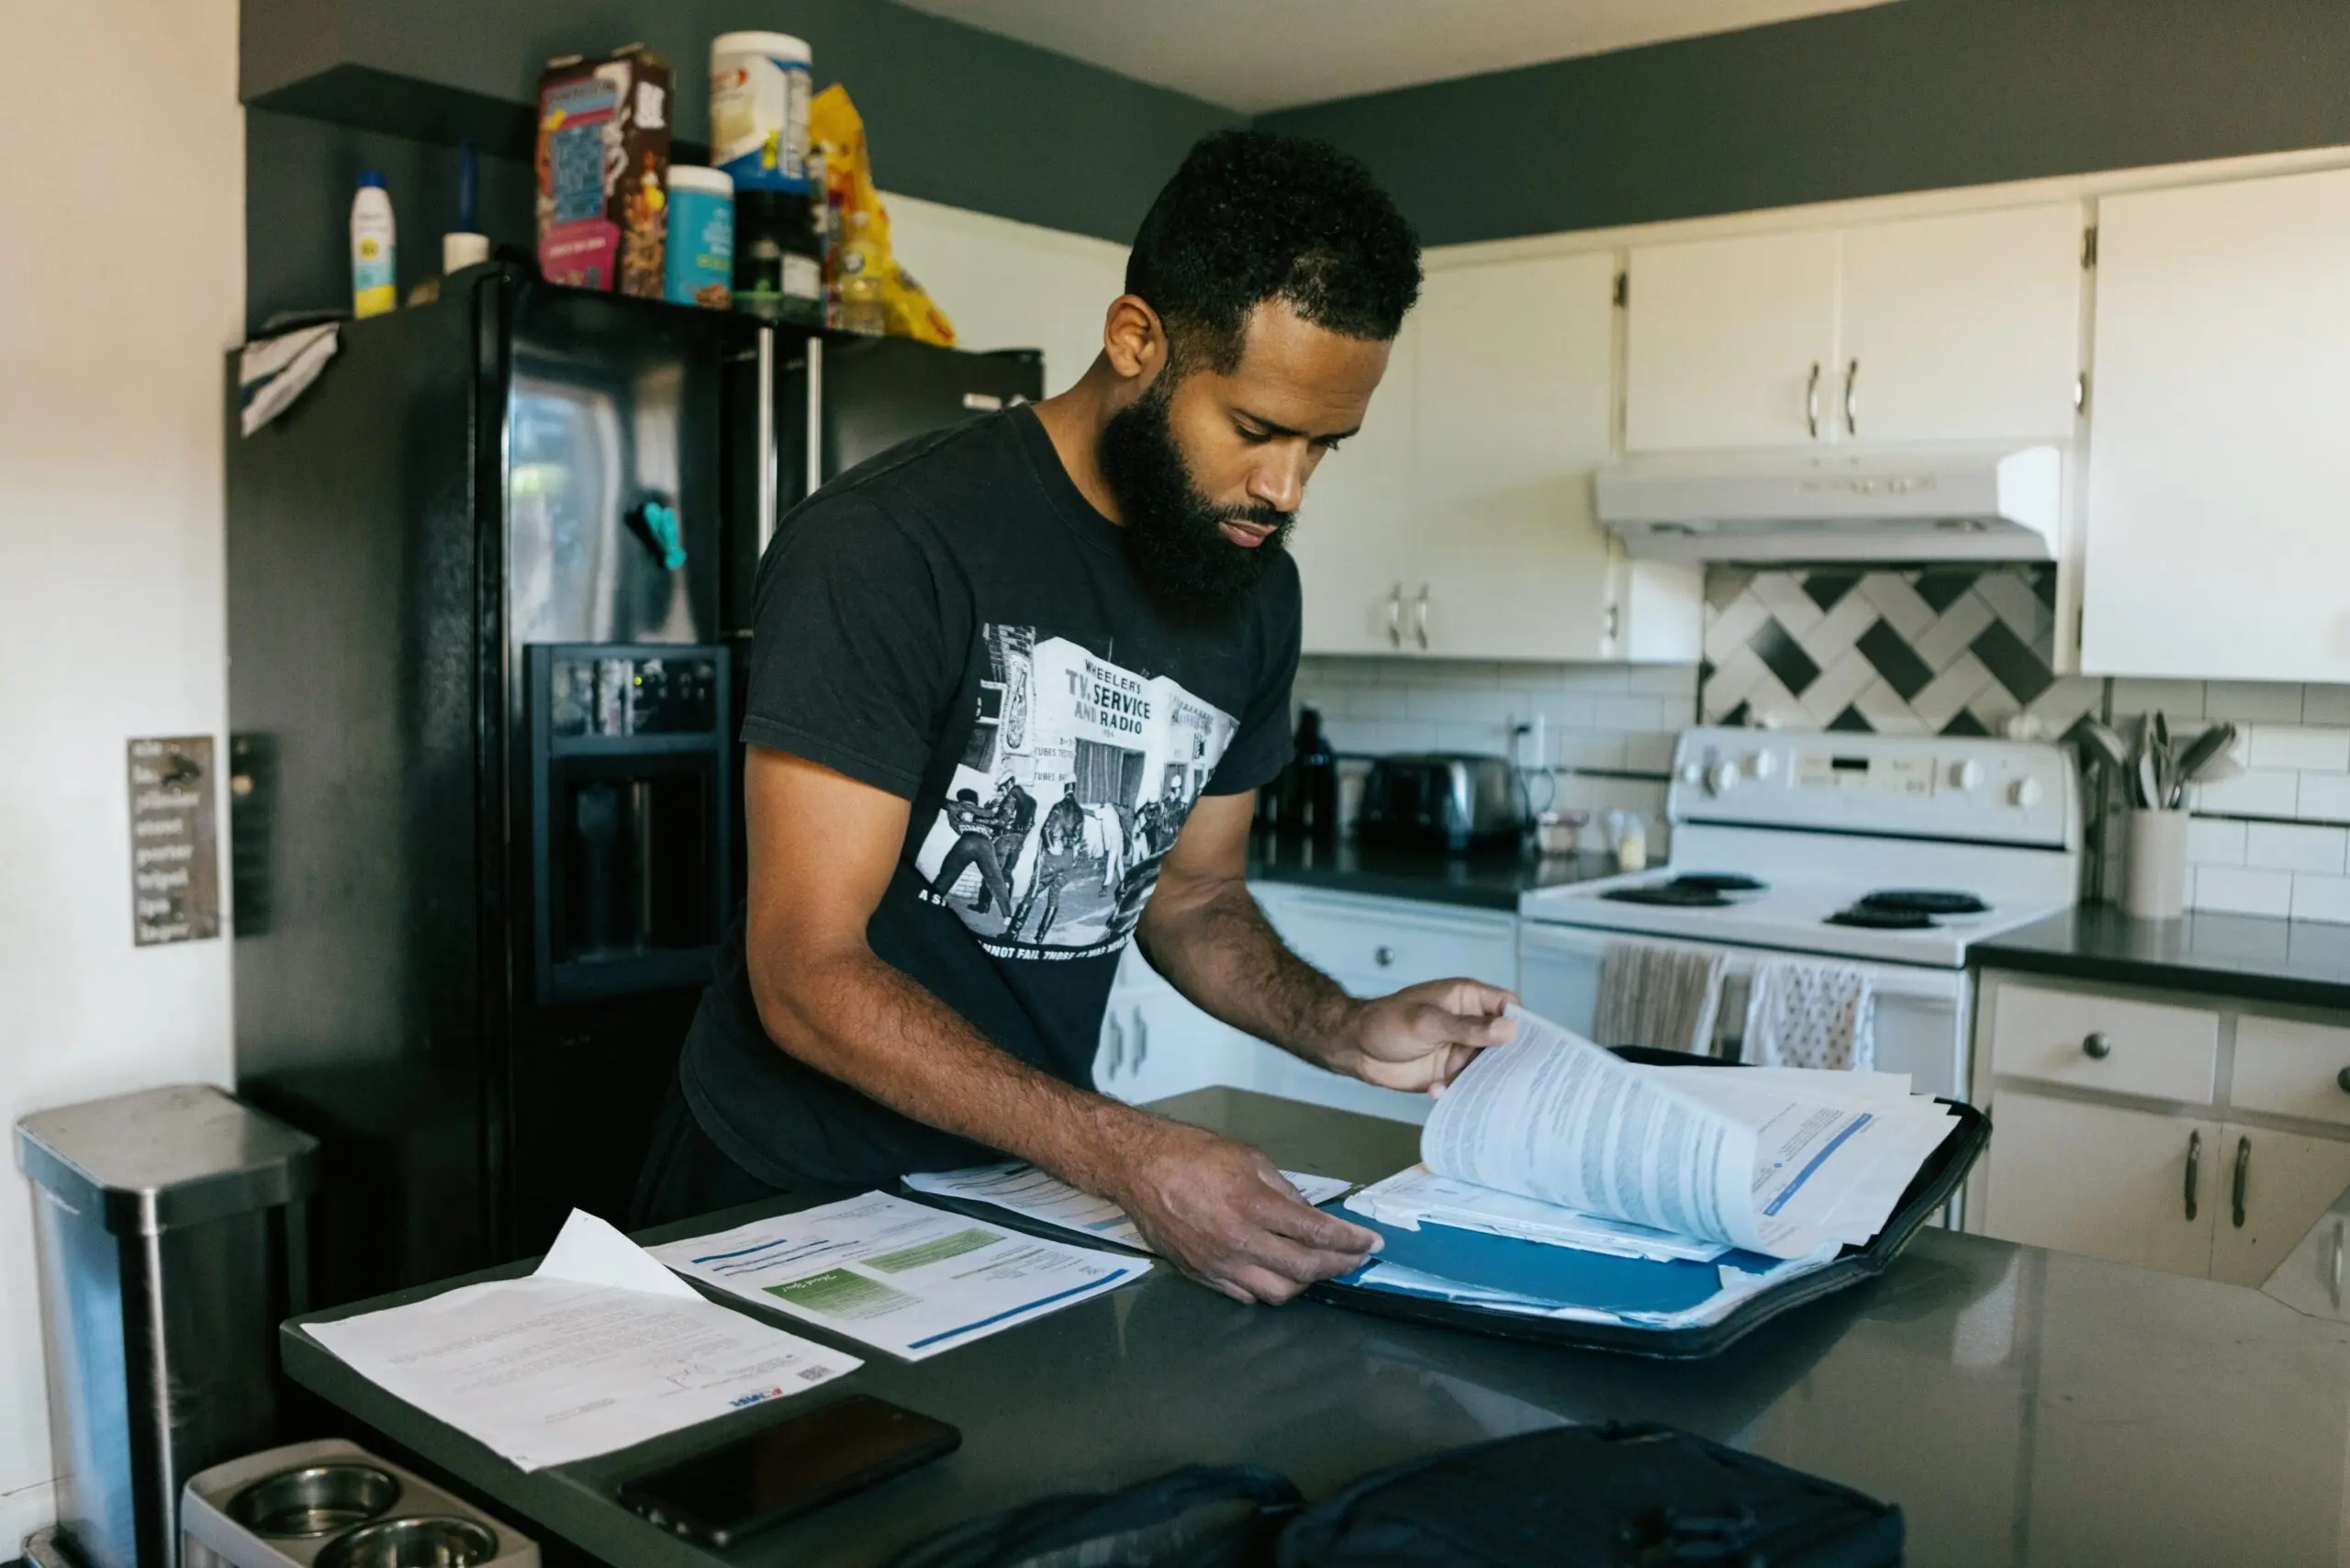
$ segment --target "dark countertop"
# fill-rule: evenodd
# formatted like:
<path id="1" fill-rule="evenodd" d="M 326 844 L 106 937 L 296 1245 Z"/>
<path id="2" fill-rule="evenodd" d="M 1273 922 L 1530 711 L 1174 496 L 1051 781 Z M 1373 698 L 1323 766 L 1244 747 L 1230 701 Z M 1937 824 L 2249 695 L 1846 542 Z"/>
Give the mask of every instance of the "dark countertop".
<path id="1" fill-rule="evenodd" d="M 1970 946 L 1970 962 L 1978 967 L 2126 984 L 2188 990 L 2249 1001 L 2350 1009 L 2350 925 L 2214 913 L 2191 913 L 2174 921 L 2137 921 L 2112 905 L 2085 905 Z"/>
<path id="2" fill-rule="evenodd" d="M 1357 844 L 1350 838 L 1326 845 L 1259 834 L 1251 840 L 1248 875 L 1251 880 L 1306 886 L 1344 892 L 1434 902 L 1516 913 L 1521 893 L 1615 874 L 1613 857 L 1595 853 L 1558 859 L 1508 851 L 1448 856 L 1429 851 Z"/>
<path id="3" fill-rule="evenodd" d="M 527 1475 L 358 1378 L 290 1322 L 280 1339 L 294 1379 L 476 1491 L 530 1534 L 564 1538 L 618 1568 L 872 1564 L 950 1522 L 1055 1491 L 1117 1486 L 1192 1462 L 1253 1461 L 1285 1471 L 1314 1498 L 1368 1470 L 1415 1455 L 1568 1420 L 1661 1419 L 1855 1487 L 1904 1507 L 1911 1568 L 2106 1562 L 2137 1565 L 2336 1562 L 2350 1511 L 2343 1456 L 2350 1435 L 2350 1327 L 2300 1313 L 2259 1292 L 1930 1229 L 1883 1278 L 1768 1325 L 1711 1361 L 1673 1364 L 1509 1343 L 1302 1304 L 1276 1310 L 1239 1306 L 1159 1267 L 1138 1283 L 917 1365 L 872 1352 L 838 1391 L 870 1392 L 957 1424 L 967 1438 L 958 1454 L 713 1557 L 644 1523 L 609 1500 L 614 1481 L 796 1414 L 796 1401 L 760 1406 L 623 1451 Z M 1282 1165 L 1361 1179 L 1383 1174 L 1412 1159 L 1416 1128 L 1233 1091 L 1210 1089 L 1161 1108 L 1257 1141 Z M 644 1234 L 664 1240 L 792 1206 L 787 1200 Z M 337 1317 L 437 1292 L 437 1285 L 315 1316 Z"/>

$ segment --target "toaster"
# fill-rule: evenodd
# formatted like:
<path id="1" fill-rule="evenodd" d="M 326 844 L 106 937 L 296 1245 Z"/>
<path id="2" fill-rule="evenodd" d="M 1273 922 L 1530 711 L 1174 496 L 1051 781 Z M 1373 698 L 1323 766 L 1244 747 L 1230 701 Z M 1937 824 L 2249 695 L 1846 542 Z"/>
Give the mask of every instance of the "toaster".
<path id="1" fill-rule="evenodd" d="M 1369 771 L 1355 824 L 1355 836 L 1360 842 L 1453 852 L 1477 847 L 1521 844 L 1530 821 L 1527 792 L 1519 771 L 1505 758 L 1494 756 L 1427 753 L 1393 755 L 1377 759 Z"/>

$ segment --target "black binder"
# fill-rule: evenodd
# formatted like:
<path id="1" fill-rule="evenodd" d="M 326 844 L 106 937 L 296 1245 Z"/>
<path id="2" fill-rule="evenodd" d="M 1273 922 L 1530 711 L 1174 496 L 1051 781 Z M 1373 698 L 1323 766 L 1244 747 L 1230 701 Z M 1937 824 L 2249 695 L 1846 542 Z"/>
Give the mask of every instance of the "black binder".
<path id="1" fill-rule="evenodd" d="M 1304 1297 L 1368 1314 L 1515 1339 L 1659 1359 L 1695 1360 L 1716 1355 L 1762 1325 L 1801 1305 L 1870 1280 L 1889 1267 L 1929 1217 L 1948 1201 L 1989 1141 L 1991 1123 L 1978 1108 L 1943 1098 L 1958 1120 L 1905 1192 L 1885 1228 L 1865 1247 L 1847 1246 L 1834 1262 L 1752 1296 L 1715 1324 L 1666 1329 L 1553 1319 L 1436 1300 L 1360 1285 L 1326 1282 L 1309 1288 Z M 1741 1064 L 1684 1053 L 1618 1046 L 1614 1053 L 1635 1063 L 1670 1067 L 1737 1069 Z M 1325 1206 L 1344 1218 L 1343 1197 Z"/>

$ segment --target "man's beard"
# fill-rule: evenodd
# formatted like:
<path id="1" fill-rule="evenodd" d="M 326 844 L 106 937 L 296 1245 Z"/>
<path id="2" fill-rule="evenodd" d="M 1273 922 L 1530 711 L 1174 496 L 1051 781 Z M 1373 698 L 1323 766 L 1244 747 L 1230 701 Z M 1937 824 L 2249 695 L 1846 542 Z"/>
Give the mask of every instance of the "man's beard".
<path id="1" fill-rule="evenodd" d="M 1123 514 L 1125 544 L 1146 590 L 1166 610 L 1181 619 L 1205 622 L 1225 622 L 1243 608 L 1284 551 L 1295 515 L 1267 507 L 1223 507 L 1211 502 L 1195 486 L 1172 434 L 1168 417 L 1175 375 L 1170 364 L 1137 401 L 1110 418 L 1097 448 L 1103 476 Z M 1274 531 L 1254 548 L 1237 545 L 1224 534 L 1220 525 L 1229 520 Z"/>

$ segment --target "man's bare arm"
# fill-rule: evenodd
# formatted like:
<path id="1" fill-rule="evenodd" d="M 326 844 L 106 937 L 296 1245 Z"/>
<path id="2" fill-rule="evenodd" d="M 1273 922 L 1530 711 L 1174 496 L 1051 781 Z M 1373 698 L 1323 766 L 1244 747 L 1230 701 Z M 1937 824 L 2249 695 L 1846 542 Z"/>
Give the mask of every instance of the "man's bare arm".
<path id="1" fill-rule="evenodd" d="M 1285 1301 L 1305 1283 L 1356 1267 L 1376 1237 L 1303 1204 L 1260 1153 L 1070 1086 L 993 1047 L 953 1009 L 870 951 L 866 929 L 895 868 L 910 819 L 906 801 L 802 759 L 754 746 L 746 757 L 745 799 L 750 867 L 746 951 L 753 996 L 767 1036 L 793 1057 L 906 1115 L 1034 1162 L 1075 1185 L 1117 1201 L 1179 1267 L 1239 1300 Z"/>
<path id="2" fill-rule="evenodd" d="M 1161 861 L 1158 885 L 1136 933 L 1147 958 L 1187 998 L 1220 1020 L 1324 1067 L 1388 1088 L 1440 1092 L 1481 1048 L 1506 1041 L 1515 1026 L 1499 1014 L 1514 999 L 1505 991 L 1466 980 L 1432 981 L 1376 999 L 1358 999 L 1288 949 L 1245 887 L 1247 846 L 1253 802 L 1248 795 L 1208 795 L 1198 800 L 1177 842 Z"/>

